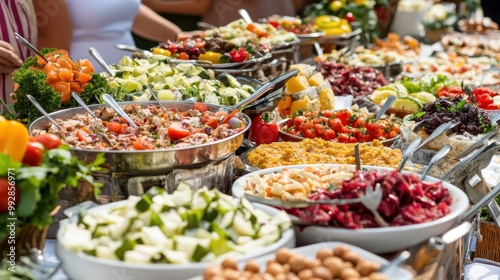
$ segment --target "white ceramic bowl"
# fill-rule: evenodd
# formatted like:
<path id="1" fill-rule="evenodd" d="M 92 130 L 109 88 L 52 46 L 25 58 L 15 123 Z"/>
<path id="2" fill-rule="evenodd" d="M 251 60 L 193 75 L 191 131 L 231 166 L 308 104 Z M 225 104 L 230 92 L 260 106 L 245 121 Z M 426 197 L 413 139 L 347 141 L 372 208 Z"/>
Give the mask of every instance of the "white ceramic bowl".
<path id="1" fill-rule="evenodd" d="M 418 244 L 432 237 L 443 233 L 452 226 L 467 209 L 469 205 L 469 201 L 467 195 L 458 188 L 451 184 L 443 182 L 444 187 L 448 189 L 452 197 L 451 212 L 447 215 L 433 221 L 419 224 L 384 228 L 377 228 L 357 229 L 355 230 L 340 228 L 320 226 L 295 227 L 295 233 L 297 237 L 297 245 L 303 245 L 332 241 L 339 241 L 349 243 L 367 250 L 374 253 L 386 253 L 398 251 Z M 247 178 L 255 174 L 265 174 L 282 171 L 283 167 L 277 167 L 256 171 L 241 177 L 234 183 L 232 189 L 233 195 L 241 195 Z M 386 168 L 369 166 L 362 166 L 367 169 L 390 170 L 390 168 Z M 428 176 L 424 179 L 431 182 L 438 181 L 438 179 Z M 286 168 L 303 168 L 307 165 L 296 165 L 294 166 L 286 166 Z M 327 165 L 325 166 L 336 166 L 335 164 Z M 403 173 L 411 173 L 404 170 Z"/>
<path id="2" fill-rule="evenodd" d="M 180 265 L 170 264 L 134 264 L 117 261 L 102 259 L 82 253 L 71 251 L 64 247 L 58 240 L 61 240 L 62 230 L 58 230 L 58 239 L 56 249 L 56 253 L 62 264 L 63 269 L 70 279 L 77 280 L 87 280 L 134 279 L 162 280 L 166 279 L 173 280 L 183 280 L 203 274 L 204 269 L 213 264 L 209 263 L 196 263 Z M 275 252 L 278 248 L 285 247 L 291 248 L 295 247 L 295 238 L 293 229 L 288 229 L 277 242 L 260 250 L 253 251 L 234 259 L 238 261 L 242 261 L 251 259 Z M 258 204 L 254 204 L 255 209 L 260 209 L 271 215 L 277 214 L 279 210 L 265 205 Z M 89 210 L 89 212 L 96 211 L 119 206 L 127 201 L 121 201 L 96 207 Z M 67 222 L 67 219 L 60 222 L 63 223 Z"/>
<path id="3" fill-rule="evenodd" d="M 383 265 L 389 263 L 387 260 L 374 254 L 367 251 L 358 247 L 346 243 L 338 242 L 323 242 L 325 243 L 320 243 L 301 247 L 290 250 L 302 255 L 309 259 L 314 259 L 316 256 L 316 254 L 319 249 L 326 248 L 331 249 L 340 246 L 340 245 L 348 247 L 350 250 L 358 254 L 362 259 L 372 261 Z M 413 274 L 409 271 L 405 269 L 400 267 L 396 267 L 395 269 L 388 271 L 386 275 L 387 275 L 390 280 L 410 280 L 414 279 Z M 271 259 L 275 257 L 274 253 L 269 255 L 263 256 L 255 260 L 260 266 L 262 272 L 264 272 L 266 268 L 267 262 Z M 203 280 L 203 276 L 199 276 L 188 280 Z M 240 261 L 239 265 L 242 270 L 244 265 Z"/>

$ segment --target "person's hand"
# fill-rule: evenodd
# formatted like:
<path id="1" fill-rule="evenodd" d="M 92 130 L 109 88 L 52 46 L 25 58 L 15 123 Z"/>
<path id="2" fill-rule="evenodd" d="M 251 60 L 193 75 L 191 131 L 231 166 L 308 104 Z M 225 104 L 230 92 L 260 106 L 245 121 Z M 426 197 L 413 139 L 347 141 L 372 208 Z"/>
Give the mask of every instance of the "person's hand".
<path id="1" fill-rule="evenodd" d="M 12 73 L 12 71 L 21 66 L 23 62 L 16 53 L 13 48 L 8 42 L 0 40 L 0 73 L 5 74 Z"/>

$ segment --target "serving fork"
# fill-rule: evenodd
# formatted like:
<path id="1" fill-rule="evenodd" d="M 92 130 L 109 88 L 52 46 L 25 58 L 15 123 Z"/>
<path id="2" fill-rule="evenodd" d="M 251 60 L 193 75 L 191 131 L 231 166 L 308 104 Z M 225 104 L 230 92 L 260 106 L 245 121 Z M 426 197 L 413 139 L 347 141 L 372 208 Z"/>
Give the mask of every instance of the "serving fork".
<path id="1" fill-rule="evenodd" d="M 389 225 L 381 216 L 377 210 L 378 206 L 379 206 L 382 199 L 382 191 L 381 187 L 379 183 L 376 183 L 375 190 L 371 188 L 373 187 L 367 186 L 365 189 L 365 193 L 360 193 L 360 201 L 367 209 L 371 211 L 380 227 L 388 227 Z"/>

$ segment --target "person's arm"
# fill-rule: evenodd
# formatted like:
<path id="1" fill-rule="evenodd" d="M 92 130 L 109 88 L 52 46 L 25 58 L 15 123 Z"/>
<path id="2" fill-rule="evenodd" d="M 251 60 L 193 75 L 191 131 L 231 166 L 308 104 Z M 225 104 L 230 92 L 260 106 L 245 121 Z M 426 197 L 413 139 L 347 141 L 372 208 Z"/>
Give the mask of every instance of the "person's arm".
<path id="1" fill-rule="evenodd" d="M 142 3 L 149 7 L 156 12 L 161 13 L 167 13 L 187 15 L 203 15 L 207 11 L 213 0 L 174 0 L 170 1 L 160 0 L 143 0 Z"/>
<path id="2" fill-rule="evenodd" d="M 1 40 L 0 41 L 0 74 L 7 74 L 12 73 L 13 70 L 21 66 L 23 62 L 15 52 L 13 47 L 12 46 L 12 45 L 5 41 Z"/>
<path id="3" fill-rule="evenodd" d="M 148 7 L 143 4 L 141 4 L 139 8 L 138 14 L 136 15 L 132 29 L 132 32 L 142 37 L 153 41 L 160 42 L 166 41 L 167 39 L 172 40 L 177 40 L 177 34 L 183 31 L 176 25 L 160 16 L 154 11 Z"/>
<path id="4" fill-rule="evenodd" d="M 49 47 L 64 49 L 69 51 L 71 47 L 72 35 L 72 25 L 71 16 L 66 1 L 56 0 L 34 0 L 33 3 L 35 8 L 38 30 L 38 37 L 37 46 L 38 48 Z"/>

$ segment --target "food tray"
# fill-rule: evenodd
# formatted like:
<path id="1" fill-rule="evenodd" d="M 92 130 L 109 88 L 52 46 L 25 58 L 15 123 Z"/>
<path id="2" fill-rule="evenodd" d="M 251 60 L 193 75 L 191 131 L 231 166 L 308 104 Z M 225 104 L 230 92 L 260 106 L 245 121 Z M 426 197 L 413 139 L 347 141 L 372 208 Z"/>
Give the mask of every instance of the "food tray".
<path id="1" fill-rule="evenodd" d="M 201 63 L 195 60 L 187 61 L 196 65 L 197 66 L 203 67 L 209 69 L 217 70 L 228 69 L 243 69 L 261 64 L 272 57 L 272 53 L 268 53 L 263 56 L 257 58 L 253 58 L 243 62 L 222 63 L 216 64 L 211 64 Z"/>
<path id="2" fill-rule="evenodd" d="M 341 34 L 343 35 L 333 36 L 323 36 L 319 41 L 319 43 L 326 44 L 335 44 L 344 41 L 352 40 L 362 33 L 362 32 L 361 28 L 358 28 L 349 33 Z"/>
<path id="3" fill-rule="evenodd" d="M 290 251 L 303 255 L 307 258 L 315 258 L 317 251 L 323 248 L 334 248 L 340 246 L 345 246 L 354 252 L 355 252 L 363 259 L 375 262 L 379 264 L 384 265 L 389 263 L 387 260 L 367 251 L 355 246 L 346 243 L 340 242 L 324 242 L 292 249 Z M 387 275 L 390 280 L 409 280 L 413 279 L 413 274 L 409 271 L 400 267 L 398 267 L 393 270 L 388 272 Z M 274 258 L 274 254 L 263 256 L 255 260 L 260 266 L 262 272 L 265 271 L 266 266 L 268 261 Z M 189 279 L 190 280 L 203 280 L 203 276 L 200 276 Z M 244 263 L 239 263 L 240 268 L 244 268 Z"/>
<path id="4" fill-rule="evenodd" d="M 300 40 L 300 44 L 303 45 L 307 44 L 311 44 L 318 41 L 323 37 L 325 36 L 325 32 L 323 31 L 317 31 L 319 32 L 315 32 L 306 34 L 297 34 L 297 38 Z"/>

